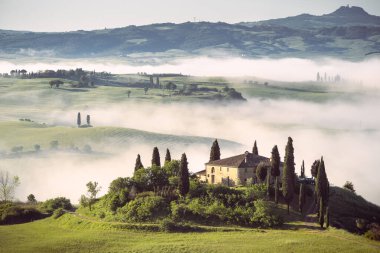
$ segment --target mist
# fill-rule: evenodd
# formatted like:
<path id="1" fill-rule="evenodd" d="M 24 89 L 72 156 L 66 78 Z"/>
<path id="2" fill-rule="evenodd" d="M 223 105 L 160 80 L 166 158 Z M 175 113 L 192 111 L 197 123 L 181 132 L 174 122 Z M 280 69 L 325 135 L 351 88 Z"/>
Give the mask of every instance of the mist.
<path id="1" fill-rule="evenodd" d="M 221 145 L 221 154 L 222 158 L 251 151 L 254 140 L 258 142 L 259 155 L 270 157 L 272 146 L 278 145 L 282 161 L 288 136 L 292 137 L 294 141 L 296 169 L 298 173 L 303 159 L 306 166 L 306 174 L 310 177 L 310 167 L 314 160 L 324 157 L 328 177 L 331 184 L 341 186 L 347 181 L 353 182 L 358 194 L 375 203 L 380 205 L 380 188 L 376 176 L 378 161 L 377 157 L 380 152 L 380 118 L 376 116 L 380 107 L 379 93 L 369 94 L 374 90 L 368 89 L 364 95 L 355 100 L 334 100 L 329 102 L 317 103 L 295 100 L 250 99 L 245 103 L 219 105 L 204 103 L 154 103 L 132 100 L 116 103 L 104 101 L 84 101 L 66 100 L 57 96 L 50 100 L 44 100 L 46 93 L 42 91 L 0 93 L 1 114 L 0 120 L 7 121 L 17 120 L 23 117 L 54 126 L 75 126 L 77 112 L 91 115 L 91 121 L 94 126 L 112 126 L 137 129 L 157 133 L 207 137 L 230 140 L 242 144 L 234 147 Z M 91 145 L 96 152 L 104 152 L 104 156 L 59 153 L 41 157 L 23 157 L 16 159 L 0 159 L 0 168 L 20 177 L 21 183 L 16 193 L 16 199 L 25 200 L 28 194 L 33 193 L 39 200 L 65 195 L 77 204 L 79 197 L 86 192 L 85 184 L 89 181 L 98 181 L 102 188 L 101 195 L 106 193 L 110 182 L 117 177 L 131 176 L 137 154 L 141 154 L 143 164 L 149 167 L 154 145 L 142 142 L 126 144 L 104 140 L 100 143 L 82 143 Z M 301 59 L 260 60 L 234 59 L 217 60 L 206 58 L 179 60 L 174 63 L 155 66 L 151 65 L 137 66 L 119 62 L 106 63 L 98 61 L 67 61 L 27 63 L 13 63 L 6 61 L 0 61 L 0 72 L 24 68 L 30 71 L 46 69 L 77 68 L 118 73 L 146 72 L 151 73 L 165 72 L 195 75 L 233 77 L 252 76 L 290 82 L 315 79 L 316 72 L 341 75 L 343 78 L 362 83 L 364 89 L 380 85 L 380 77 L 377 73 L 380 65 L 380 59 L 373 58 L 360 62 L 348 62 L 330 59 L 321 59 L 316 61 Z M 211 143 L 177 144 L 157 144 L 163 161 L 166 148 L 170 149 L 173 159 L 179 159 L 182 153 L 186 152 L 189 162 L 190 171 L 195 172 L 203 169 L 209 158 Z M 4 146 L 0 137 L 0 146 Z"/>
<path id="2" fill-rule="evenodd" d="M 278 145 L 282 161 L 288 135 L 294 139 L 296 170 L 298 174 L 302 160 L 305 160 L 306 174 L 310 176 L 310 166 L 315 159 L 324 158 L 329 179 L 333 185 L 342 186 L 346 180 L 353 182 L 358 193 L 373 202 L 380 204 L 380 189 L 375 176 L 378 164 L 377 156 L 380 152 L 380 119 L 373 116 L 380 107 L 380 100 L 370 100 L 353 103 L 344 102 L 319 104 L 298 101 L 276 100 L 259 100 L 253 99 L 243 104 L 212 106 L 208 104 L 163 104 L 157 105 L 146 103 L 125 103 L 100 106 L 82 111 L 92 115 L 92 121 L 95 126 L 116 126 L 139 129 L 153 132 L 180 135 L 205 136 L 235 141 L 242 144 L 240 149 L 221 146 L 221 158 L 242 153 L 247 150 L 251 150 L 254 140 L 258 141 L 259 154 L 269 157 L 273 146 Z M 62 195 L 70 197 L 74 204 L 85 191 L 85 185 L 89 180 L 98 181 L 103 188 L 101 194 L 106 193 L 109 183 L 117 177 L 131 176 L 137 153 L 141 154 L 144 165 L 149 167 L 153 146 L 142 143 L 131 146 L 109 145 L 105 141 L 105 145 L 91 144 L 96 151 L 108 152 L 109 156 L 101 157 L 70 155 L 56 155 L 45 158 L 27 158 L 3 160 L 0 166 L 20 176 L 21 183 L 16 196 L 22 200 L 31 192 L 41 199 Z M 183 152 L 187 153 L 190 171 L 195 172 L 203 169 L 209 157 L 210 145 L 184 145 L 158 146 L 163 160 L 166 147 L 171 150 L 173 159 L 179 159 Z M 72 126 L 78 108 L 61 111 L 57 109 L 49 114 L 32 115 L 34 120 L 60 125 Z"/>
<path id="3" fill-rule="evenodd" d="M 181 73 L 186 75 L 203 76 L 218 76 L 231 77 L 252 76 L 277 81 L 297 82 L 315 80 L 317 72 L 322 74 L 326 73 L 330 76 L 334 76 L 338 74 L 346 80 L 363 85 L 379 87 L 380 84 L 378 74 L 378 70 L 380 66 L 380 58 L 376 57 L 370 57 L 363 61 L 353 62 L 330 58 L 310 59 L 291 58 L 273 59 L 266 58 L 260 59 L 234 58 L 226 56 L 222 59 L 203 57 L 178 59 L 168 62 L 164 62 L 159 59 L 155 59 L 156 64 L 135 64 L 133 59 L 127 60 L 121 60 L 116 58 L 110 59 L 93 59 L 73 60 L 53 59 L 43 61 L 31 62 L 29 60 L 13 62 L 11 61 L 0 61 L 0 73 L 6 73 L 13 69 L 25 69 L 29 71 L 67 69 L 80 67 L 87 70 L 104 71 L 119 74 L 135 73 L 139 72 L 154 73 Z"/>

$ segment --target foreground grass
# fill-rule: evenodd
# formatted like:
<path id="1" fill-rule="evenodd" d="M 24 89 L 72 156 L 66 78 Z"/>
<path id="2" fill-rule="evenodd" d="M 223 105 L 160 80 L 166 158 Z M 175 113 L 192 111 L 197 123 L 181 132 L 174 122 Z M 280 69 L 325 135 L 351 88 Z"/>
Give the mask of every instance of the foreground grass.
<path id="1" fill-rule="evenodd" d="M 83 220 L 71 214 L 67 214 L 56 220 L 50 218 L 26 224 L 0 227 L 0 252 L 314 252 L 380 252 L 380 244 L 336 229 L 331 229 L 323 231 L 316 228 L 305 228 L 300 224 L 288 230 L 273 230 L 243 229 L 225 232 L 220 231 L 197 233 L 172 233 L 150 232 L 131 230 L 115 224 Z"/>

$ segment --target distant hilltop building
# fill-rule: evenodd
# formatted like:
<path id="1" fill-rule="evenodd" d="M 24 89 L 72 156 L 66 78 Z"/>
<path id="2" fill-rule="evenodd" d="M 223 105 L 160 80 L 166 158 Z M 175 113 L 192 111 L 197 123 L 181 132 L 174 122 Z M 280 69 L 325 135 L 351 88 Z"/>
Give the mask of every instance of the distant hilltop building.
<path id="1" fill-rule="evenodd" d="M 230 186 L 245 185 L 248 180 L 252 180 L 251 182 L 255 184 L 259 181 L 256 176 L 256 169 L 260 162 L 270 163 L 270 159 L 269 158 L 254 154 L 247 151 L 245 153 L 238 155 L 222 159 L 209 162 L 205 164 L 205 170 L 200 171 L 195 174 L 201 179 L 199 180 L 206 182 L 210 184 L 220 184 Z M 282 162 L 279 168 L 282 174 Z"/>

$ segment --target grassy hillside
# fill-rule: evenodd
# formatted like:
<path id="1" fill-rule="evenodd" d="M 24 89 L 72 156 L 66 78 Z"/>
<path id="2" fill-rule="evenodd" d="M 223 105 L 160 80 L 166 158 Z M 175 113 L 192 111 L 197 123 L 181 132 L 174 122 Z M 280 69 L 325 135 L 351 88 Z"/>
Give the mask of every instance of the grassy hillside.
<path id="1" fill-rule="evenodd" d="M 360 218 L 368 221 L 369 222 L 379 222 L 380 218 L 380 207 L 367 201 L 362 197 L 352 192 L 339 187 L 332 187 L 330 190 L 330 199 L 329 203 L 331 210 L 331 217 L 333 226 L 344 228 L 350 231 L 354 232 L 358 232 L 356 225 L 356 219 Z"/>
<path id="2" fill-rule="evenodd" d="M 367 240 L 362 237 L 356 236 L 340 230 L 330 229 L 323 231 L 316 229 L 302 228 L 302 224 L 295 224 L 291 230 L 240 229 L 220 228 L 213 232 L 193 233 L 170 233 L 139 231 L 133 230 L 120 226 L 114 226 L 110 224 L 86 220 L 71 214 L 67 214 L 55 220 L 51 218 L 25 224 L 0 227 L 0 252 L 135 252 L 315 252 L 380 252 L 380 243 Z"/>
<path id="3" fill-rule="evenodd" d="M 1 144 L 4 148 L 10 148 L 16 146 L 23 146 L 25 150 L 33 150 L 35 144 L 41 145 L 41 149 L 48 149 L 52 140 L 57 140 L 62 148 L 68 148 L 73 145 L 81 147 L 86 144 L 111 145 L 114 147 L 119 145 L 128 146 L 143 144 L 154 146 L 169 146 L 173 145 L 178 146 L 184 146 L 200 144 L 209 145 L 214 139 L 205 137 L 185 136 L 180 136 L 155 133 L 132 129 L 117 127 L 102 127 L 82 128 L 58 126 L 50 126 L 33 122 L 17 121 L 19 122 L 0 122 L 0 132 L 2 133 Z M 219 142 L 228 147 L 240 147 L 239 143 L 223 140 Z"/>

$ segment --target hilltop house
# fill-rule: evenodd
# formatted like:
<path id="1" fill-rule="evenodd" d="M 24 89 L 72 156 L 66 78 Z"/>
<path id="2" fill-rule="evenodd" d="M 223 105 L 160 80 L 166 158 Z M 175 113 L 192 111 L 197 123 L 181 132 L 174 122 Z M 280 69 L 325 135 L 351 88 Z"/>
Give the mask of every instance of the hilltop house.
<path id="1" fill-rule="evenodd" d="M 204 181 L 210 184 L 221 184 L 229 186 L 243 185 L 246 184 L 247 180 L 251 178 L 253 183 L 257 183 L 256 170 L 257 167 L 260 162 L 270 162 L 269 158 L 254 154 L 247 151 L 245 153 L 227 158 L 209 162 L 205 164 L 205 170 L 199 171 L 197 174 L 201 181 Z M 282 172 L 282 163 L 279 170 Z"/>

